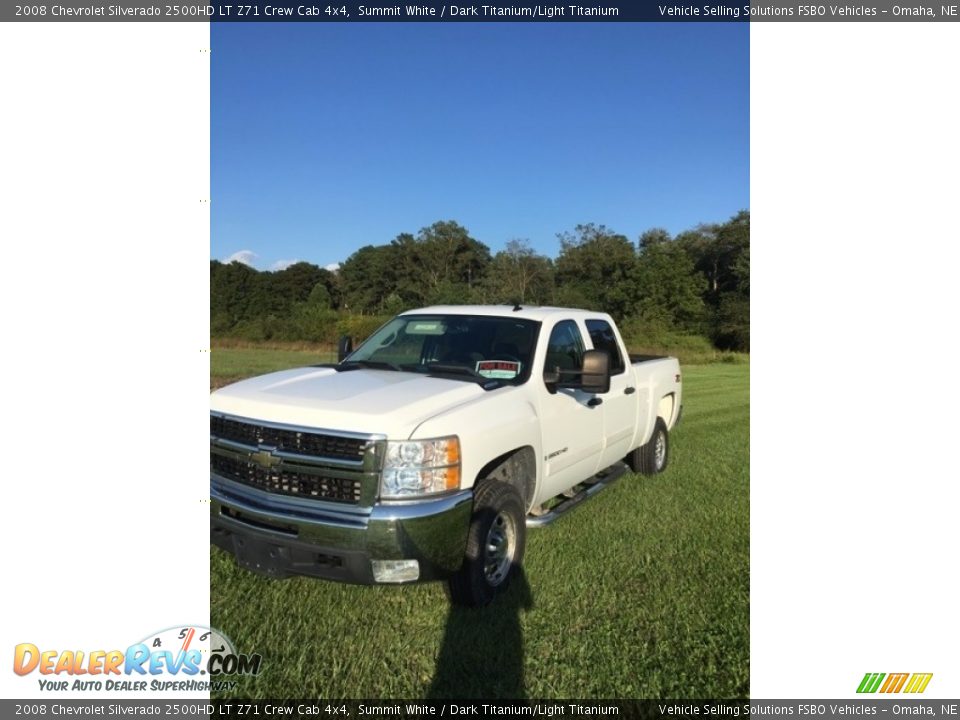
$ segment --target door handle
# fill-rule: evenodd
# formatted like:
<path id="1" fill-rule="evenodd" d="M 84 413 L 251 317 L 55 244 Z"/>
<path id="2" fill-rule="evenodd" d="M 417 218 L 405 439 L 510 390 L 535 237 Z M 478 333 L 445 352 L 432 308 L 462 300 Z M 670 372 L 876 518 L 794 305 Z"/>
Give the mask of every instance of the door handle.
<path id="1" fill-rule="evenodd" d="M 592 407 L 600 406 L 603 402 L 602 398 L 594 397 L 587 401 L 587 406 Z"/>
<path id="2" fill-rule="evenodd" d="M 636 391 L 635 387 L 630 386 L 625 389 L 625 394 L 628 395 L 632 394 Z"/>

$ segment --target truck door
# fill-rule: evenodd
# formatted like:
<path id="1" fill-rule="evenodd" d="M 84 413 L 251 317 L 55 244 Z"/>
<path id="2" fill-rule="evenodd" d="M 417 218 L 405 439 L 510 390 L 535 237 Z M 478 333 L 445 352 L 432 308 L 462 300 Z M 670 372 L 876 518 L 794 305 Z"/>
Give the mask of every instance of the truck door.
<path id="1" fill-rule="evenodd" d="M 600 464 L 601 470 L 624 458 L 630 450 L 638 420 L 639 399 L 647 393 L 636 387 L 634 374 L 629 367 L 618 343 L 616 334 L 608 321 L 601 319 L 588 319 L 585 324 L 594 349 L 605 351 L 610 355 L 611 380 L 610 392 L 603 396 L 603 428 L 604 447 Z"/>
<path id="2" fill-rule="evenodd" d="M 555 393 L 548 392 L 542 376 L 530 379 L 541 384 L 540 398 L 543 459 L 544 463 L 543 487 L 551 497 L 598 472 L 602 448 L 603 431 L 602 406 L 595 404 L 594 395 L 570 388 L 557 388 Z M 562 370 L 577 370 L 582 368 L 582 359 L 585 346 L 579 326 L 572 320 L 562 320 L 553 327 L 547 345 L 544 367 L 541 371 L 558 367 Z"/>

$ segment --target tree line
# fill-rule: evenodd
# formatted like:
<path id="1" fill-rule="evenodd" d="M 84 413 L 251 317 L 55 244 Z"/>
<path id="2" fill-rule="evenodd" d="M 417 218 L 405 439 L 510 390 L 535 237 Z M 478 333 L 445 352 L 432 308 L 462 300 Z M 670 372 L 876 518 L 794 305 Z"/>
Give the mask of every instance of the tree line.
<path id="1" fill-rule="evenodd" d="M 661 227 L 647 230 L 634 241 L 600 224 L 583 224 L 558 235 L 560 250 L 555 259 L 536 253 L 526 240 L 512 240 L 496 254 L 455 221 L 439 221 L 414 234 L 402 233 L 388 244 L 362 246 L 334 272 L 303 261 L 279 271 L 259 271 L 243 263 L 211 261 L 211 334 L 253 340 L 293 340 L 331 342 L 344 333 L 363 338 L 389 316 L 410 308 L 436 304 L 513 303 L 589 308 L 609 312 L 631 337 L 668 332 L 706 336 L 719 349 L 749 351 L 749 211 L 741 211 L 724 223 L 702 224 L 673 236 Z"/>

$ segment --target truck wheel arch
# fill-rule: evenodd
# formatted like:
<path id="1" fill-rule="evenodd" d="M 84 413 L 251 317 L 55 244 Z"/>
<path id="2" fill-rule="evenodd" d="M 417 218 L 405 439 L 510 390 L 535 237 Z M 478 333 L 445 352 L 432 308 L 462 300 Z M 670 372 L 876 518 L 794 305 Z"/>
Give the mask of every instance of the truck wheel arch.
<path id="1" fill-rule="evenodd" d="M 670 428 L 674 417 L 676 397 L 674 393 L 668 393 L 661 398 L 657 407 L 657 417 L 662 419 L 667 427 Z"/>
<path id="2" fill-rule="evenodd" d="M 536 453 L 530 445 L 509 451 L 489 462 L 482 468 L 475 481 L 475 487 L 485 480 L 489 479 L 504 483 L 515 487 L 525 504 L 525 508 L 529 508 L 533 500 L 536 488 Z"/>

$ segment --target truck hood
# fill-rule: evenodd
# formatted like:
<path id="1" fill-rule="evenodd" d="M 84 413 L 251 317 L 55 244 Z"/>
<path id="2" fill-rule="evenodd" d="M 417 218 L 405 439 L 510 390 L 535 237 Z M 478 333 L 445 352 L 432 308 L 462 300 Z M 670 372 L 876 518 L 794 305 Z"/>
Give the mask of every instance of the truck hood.
<path id="1" fill-rule="evenodd" d="M 211 411 L 259 420 L 333 430 L 386 435 L 389 439 L 408 439 L 419 424 L 431 417 L 482 396 L 486 392 L 473 382 L 436 378 L 410 372 L 362 369 L 339 372 L 331 368 L 306 367 L 278 372 L 249 379 L 221 388 L 211 394 Z"/>

